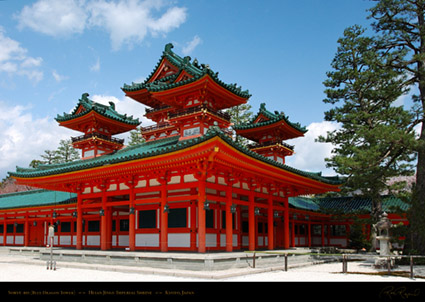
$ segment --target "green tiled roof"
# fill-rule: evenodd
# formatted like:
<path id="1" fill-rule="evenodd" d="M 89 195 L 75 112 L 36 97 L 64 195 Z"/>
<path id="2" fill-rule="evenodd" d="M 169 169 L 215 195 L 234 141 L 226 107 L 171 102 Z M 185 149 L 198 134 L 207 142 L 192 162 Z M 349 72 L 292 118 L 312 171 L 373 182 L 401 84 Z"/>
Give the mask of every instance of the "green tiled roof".
<path id="1" fill-rule="evenodd" d="M 314 211 L 318 211 L 320 210 L 319 205 L 315 203 L 312 199 L 308 198 L 298 197 L 289 197 L 288 200 L 289 205 L 295 208 L 305 210 Z"/>
<path id="2" fill-rule="evenodd" d="M 85 115 L 93 111 L 101 115 L 114 120 L 131 125 L 139 125 L 140 123 L 139 119 L 132 116 L 127 116 L 126 114 L 122 114 L 118 113 L 115 109 L 115 104 L 112 102 L 108 103 L 111 104 L 108 106 L 94 102 L 88 98 L 89 94 L 84 93 L 76 106 L 71 113 L 63 113 L 63 115 L 57 115 L 56 121 L 62 122 L 74 119 Z M 77 114 L 76 113 L 80 106 L 85 107 L 83 108 L 87 109 Z"/>
<path id="3" fill-rule="evenodd" d="M 368 198 L 360 197 L 355 197 L 339 197 L 317 198 L 314 200 L 320 207 L 322 211 L 333 211 L 345 213 L 371 213 L 372 199 Z M 409 205 L 405 202 L 398 198 L 393 196 L 384 196 L 382 199 L 382 211 L 389 213 L 394 212 L 397 208 L 403 211 L 407 211 L 409 209 Z"/>
<path id="4" fill-rule="evenodd" d="M 208 130 L 206 134 L 196 138 L 179 141 L 179 137 L 175 136 L 153 141 L 143 143 L 133 146 L 124 148 L 114 153 L 104 155 L 92 159 L 80 160 L 61 164 L 49 165 L 41 165 L 36 168 L 23 168 L 17 167 L 16 172 L 8 172 L 12 176 L 26 178 L 47 176 L 98 167 L 108 164 L 112 164 L 126 162 L 132 160 L 147 158 L 154 156 L 188 148 L 218 136 L 231 146 L 251 157 L 293 173 L 328 184 L 337 185 L 342 183 L 341 179 L 322 177 L 321 174 L 302 171 L 288 166 L 263 156 L 249 149 L 243 145 L 235 142 L 224 133 L 217 127 L 213 127 Z"/>
<path id="5" fill-rule="evenodd" d="M 368 198 L 360 197 L 327 197 L 323 198 L 295 197 L 289 198 L 289 204 L 298 209 L 299 209 L 329 213 L 352 214 L 369 213 L 371 212 L 372 199 Z M 405 212 L 409 209 L 409 205 L 400 199 L 393 196 L 384 196 L 382 200 L 382 210 L 388 213 L 392 213 L 401 211 Z"/>
<path id="6" fill-rule="evenodd" d="M 124 84 L 122 88 L 123 91 L 137 91 L 143 89 L 153 92 L 157 92 L 166 90 L 185 85 L 196 81 L 206 75 L 208 75 L 219 85 L 237 95 L 244 98 L 248 98 L 251 96 L 248 90 L 243 90 L 235 84 L 226 84 L 218 78 L 218 73 L 211 70 L 208 64 L 199 64 L 196 58 L 192 63 L 189 55 L 183 58 L 172 52 L 173 44 L 167 44 L 159 61 L 152 72 L 145 81 L 140 83 Z M 164 58 L 166 58 L 170 63 L 179 68 L 179 72 L 172 75 L 153 82 L 149 82 Z M 184 80 L 178 82 L 174 82 L 183 70 L 194 77 Z"/>
<path id="7" fill-rule="evenodd" d="M 173 136 L 175 137 L 165 138 L 160 140 L 148 142 L 133 146 L 124 148 L 114 153 L 104 155 L 90 159 L 80 160 L 60 164 L 40 165 L 36 168 L 25 168 L 17 167 L 16 172 L 9 172 L 10 176 L 25 177 L 36 177 L 52 175 L 88 169 L 90 168 L 99 167 L 108 164 L 119 163 L 141 158 L 153 156 L 174 150 L 179 137 Z"/>
<path id="8" fill-rule="evenodd" d="M 25 208 L 25 207 L 44 206 L 51 205 L 68 203 L 72 203 L 76 201 L 76 194 L 65 192 L 58 191 L 38 190 L 34 190 L 30 191 L 18 192 L 14 193 L 0 194 L 0 209 Z"/>
<path id="9" fill-rule="evenodd" d="M 307 129 L 298 123 L 289 122 L 289 118 L 282 113 L 277 112 L 273 113 L 269 111 L 265 108 L 265 103 L 261 103 L 259 111 L 248 123 L 234 125 L 233 128 L 236 130 L 240 130 L 251 129 L 264 126 L 283 121 L 293 128 L 303 133 L 307 133 Z M 269 120 L 257 123 L 253 123 L 261 114 L 268 118 Z"/>

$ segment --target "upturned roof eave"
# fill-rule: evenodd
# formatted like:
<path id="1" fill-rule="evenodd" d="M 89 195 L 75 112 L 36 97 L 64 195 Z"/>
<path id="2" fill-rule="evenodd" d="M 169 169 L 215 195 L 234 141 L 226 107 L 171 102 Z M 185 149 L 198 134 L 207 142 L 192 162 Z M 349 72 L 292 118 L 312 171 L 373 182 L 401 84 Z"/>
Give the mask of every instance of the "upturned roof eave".
<path id="1" fill-rule="evenodd" d="M 106 155 L 90 160 L 82 160 L 65 164 L 56 165 L 49 169 L 48 165 L 42 167 L 38 169 L 31 169 L 27 168 L 23 169 L 17 168 L 17 172 L 8 172 L 11 176 L 17 179 L 34 179 L 79 171 L 83 171 L 89 169 L 109 165 L 126 163 L 133 160 L 142 159 L 146 159 L 151 157 L 189 148 L 193 149 L 197 145 L 218 136 L 222 140 L 233 148 L 256 160 L 309 179 L 338 187 L 342 182 L 338 180 L 328 179 L 317 174 L 303 171 L 277 162 L 261 155 L 233 141 L 220 131 L 211 130 L 205 135 L 194 139 L 183 141 L 179 141 L 174 137 L 163 140 L 176 141 L 178 142 L 170 145 L 162 145 L 158 148 L 139 153 L 130 154 L 126 154 L 124 149 L 115 153 L 115 156 Z M 122 154 L 122 156 L 117 156 L 117 154 Z M 133 149 L 137 149 L 136 145 Z"/>

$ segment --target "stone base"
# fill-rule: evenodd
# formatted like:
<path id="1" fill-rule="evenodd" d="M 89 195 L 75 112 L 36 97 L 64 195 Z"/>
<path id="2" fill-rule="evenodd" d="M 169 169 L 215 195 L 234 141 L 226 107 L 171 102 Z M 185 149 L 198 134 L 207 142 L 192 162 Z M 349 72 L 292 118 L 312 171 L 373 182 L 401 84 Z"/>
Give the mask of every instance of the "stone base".
<path id="1" fill-rule="evenodd" d="M 395 260 L 392 256 L 388 262 L 388 257 L 377 257 L 375 260 L 374 267 L 376 268 L 383 269 L 387 269 L 388 267 L 389 264 L 391 269 L 397 266 L 395 264 Z"/>

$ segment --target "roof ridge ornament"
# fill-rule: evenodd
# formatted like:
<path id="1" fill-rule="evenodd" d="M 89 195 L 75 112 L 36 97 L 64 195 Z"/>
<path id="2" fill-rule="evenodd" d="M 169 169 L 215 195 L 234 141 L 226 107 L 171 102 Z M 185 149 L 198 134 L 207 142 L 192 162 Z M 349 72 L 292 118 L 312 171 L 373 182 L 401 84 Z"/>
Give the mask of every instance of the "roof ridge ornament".
<path id="1" fill-rule="evenodd" d="M 164 52 L 170 53 L 171 51 L 172 53 L 172 48 L 174 48 L 174 45 L 172 43 L 168 43 L 165 45 Z"/>

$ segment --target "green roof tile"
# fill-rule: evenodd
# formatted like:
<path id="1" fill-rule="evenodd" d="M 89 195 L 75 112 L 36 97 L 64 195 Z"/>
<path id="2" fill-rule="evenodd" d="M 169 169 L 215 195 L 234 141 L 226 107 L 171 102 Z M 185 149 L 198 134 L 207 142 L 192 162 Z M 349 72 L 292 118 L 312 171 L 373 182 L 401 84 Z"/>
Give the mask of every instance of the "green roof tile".
<path id="1" fill-rule="evenodd" d="M 8 172 L 12 176 L 26 178 L 46 176 L 82 170 L 102 166 L 106 164 L 113 164 L 137 159 L 148 158 L 152 156 L 163 154 L 191 147 L 200 143 L 218 136 L 233 147 L 249 156 L 287 171 L 312 179 L 329 184 L 337 185 L 343 183 L 338 177 L 332 178 L 322 177 L 321 174 L 308 172 L 296 169 L 263 156 L 249 149 L 243 145 L 235 142 L 219 129 L 212 126 L 205 135 L 193 139 L 180 141 L 178 136 L 170 137 L 154 141 L 146 142 L 135 146 L 127 147 L 116 152 L 91 159 L 81 160 L 61 164 L 51 165 L 41 165 L 36 168 L 23 168 L 17 167 L 16 172 Z"/>
<path id="2" fill-rule="evenodd" d="M 289 118 L 282 113 L 277 112 L 273 113 L 269 111 L 265 108 L 265 103 L 261 103 L 260 108 L 258 112 L 249 122 L 241 124 L 237 124 L 232 127 L 236 130 L 240 130 L 251 129 L 264 126 L 273 124 L 278 122 L 283 121 L 293 128 L 303 133 L 307 133 L 307 129 L 298 123 L 289 122 Z M 268 118 L 269 120 L 257 123 L 253 123 L 261 114 Z"/>
<path id="3" fill-rule="evenodd" d="M 323 211 L 329 211 L 347 213 L 371 213 L 372 200 L 369 198 L 355 196 L 352 197 L 338 197 L 316 198 L 314 200 L 319 206 Z M 393 196 L 383 196 L 382 201 L 382 211 L 389 213 L 394 212 L 397 208 L 403 211 L 407 211 L 409 209 L 409 205 L 405 202 L 398 198 Z"/>
<path id="4" fill-rule="evenodd" d="M 299 197 L 289 197 L 288 200 L 289 205 L 295 208 L 304 210 L 315 211 L 319 211 L 320 208 L 319 207 L 312 199 Z"/>
<path id="5" fill-rule="evenodd" d="M 72 193 L 58 191 L 38 190 L 34 190 L 30 191 L 2 194 L 0 196 L 0 209 L 24 208 L 26 207 L 43 206 L 76 202 L 76 194 Z"/>
<path id="6" fill-rule="evenodd" d="M 89 94 L 84 93 L 76 106 L 71 113 L 63 113 L 63 115 L 57 115 L 56 121 L 61 122 L 68 121 L 85 115 L 93 111 L 101 115 L 114 120 L 131 125 L 139 125 L 140 123 L 139 119 L 132 116 L 127 116 L 126 114 L 122 114 L 118 113 L 115 109 L 115 104 L 112 102 L 108 103 L 111 104 L 108 106 L 94 102 L 88 98 Z M 80 106 L 85 107 L 83 108 L 87 109 L 77 114 L 76 113 Z"/>
<path id="7" fill-rule="evenodd" d="M 196 59 L 191 63 L 191 58 L 187 56 L 183 58 L 172 52 L 173 44 L 167 44 L 159 61 L 152 72 L 145 81 L 140 83 L 124 84 L 122 90 L 130 92 L 131 91 L 135 91 L 143 89 L 147 89 L 148 91 L 157 92 L 166 90 L 185 85 L 196 81 L 206 75 L 208 75 L 218 84 L 224 88 L 237 95 L 244 98 L 248 98 L 251 96 L 248 90 L 243 90 L 235 84 L 226 84 L 218 78 L 218 73 L 211 70 L 208 64 L 198 64 Z M 164 58 L 166 58 L 170 63 L 179 68 L 179 73 L 169 76 L 153 82 L 149 82 L 157 69 Z M 185 71 L 194 77 L 178 82 L 174 82 L 182 71 Z"/>
<path id="8" fill-rule="evenodd" d="M 354 197 L 311 197 L 290 197 L 288 201 L 291 206 L 298 209 L 307 210 L 325 213 L 354 214 L 369 214 L 371 210 L 372 199 L 368 198 L 356 196 Z M 387 213 L 404 212 L 409 209 L 409 204 L 394 196 L 383 196 L 382 203 L 382 210 Z"/>

